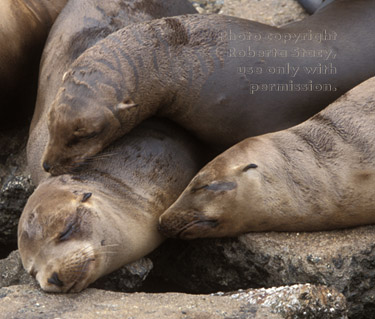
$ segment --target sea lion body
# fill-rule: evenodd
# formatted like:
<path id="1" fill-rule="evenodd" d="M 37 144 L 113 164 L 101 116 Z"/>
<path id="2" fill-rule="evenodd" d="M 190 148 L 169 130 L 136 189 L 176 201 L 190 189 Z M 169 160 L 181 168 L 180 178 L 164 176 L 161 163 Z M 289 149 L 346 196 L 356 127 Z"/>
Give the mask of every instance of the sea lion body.
<path id="1" fill-rule="evenodd" d="M 1 46 L 0 55 L 0 96 L 2 108 L 1 113 L 1 125 L 4 127 L 9 124 L 9 119 L 13 119 L 10 114 L 18 116 L 22 115 L 23 109 L 31 108 L 34 102 L 31 97 L 34 93 L 33 91 L 36 87 L 37 78 L 39 61 L 43 46 L 49 31 L 57 16 L 65 5 L 67 0 L 48 1 L 44 0 L 39 1 L 33 0 L 2 0 L 0 6 L 0 42 Z M 21 102 L 26 103 L 27 100 L 27 105 L 23 105 Z M 17 113 L 12 110 L 17 108 Z"/>
<path id="2" fill-rule="evenodd" d="M 18 233 L 18 245 L 23 264 L 26 270 L 35 276 L 43 290 L 50 292 L 78 292 L 100 277 L 128 263 L 135 261 L 153 250 L 162 242 L 163 238 L 157 230 L 158 217 L 175 200 L 202 165 L 201 159 L 204 152 L 198 147 L 198 143 L 174 124 L 155 120 L 146 122 L 130 134 L 117 141 L 102 154 L 91 160 L 84 170 L 73 175 L 65 175 L 44 179 L 29 199 L 21 216 Z"/>
<path id="3" fill-rule="evenodd" d="M 179 198 L 160 218 L 160 228 L 165 235 L 185 238 L 235 236 L 245 232 L 256 231 L 321 231 L 375 223 L 375 136 L 373 128 L 375 121 L 375 78 L 371 78 L 341 97 L 327 108 L 300 125 L 282 131 L 244 140 L 221 154 L 203 168 L 194 178 Z"/>
<path id="4" fill-rule="evenodd" d="M 352 87 L 375 74 L 372 26 L 374 22 L 375 2 L 366 0 L 337 0 L 305 20 L 279 29 L 250 21 L 218 15 L 193 15 L 161 19 L 129 26 L 111 35 L 88 50 L 76 60 L 66 75 L 50 111 L 48 119 L 50 138 L 43 161 L 44 168 L 52 174 L 57 175 L 70 170 L 130 130 L 147 117 L 154 115 L 167 117 L 188 129 L 201 139 L 223 150 L 247 137 L 284 129 L 300 123 L 319 111 Z"/>
<path id="5" fill-rule="evenodd" d="M 70 0 L 58 18 L 50 32 L 42 57 L 36 106 L 30 129 L 30 134 L 27 147 L 27 159 L 33 180 L 35 184 L 48 175 L 41 169 L 41 158 L 48 141 L 47 114 L 62 82 L 63 76 L 73 61 L 77 58 L 88 48 L 115 31 L 133 23 L 169 16 L 196 12 L 190 3 L 186 0 L 171 1 L 155 0 L 110 0 L 106 1 L 94 0 Z"/>

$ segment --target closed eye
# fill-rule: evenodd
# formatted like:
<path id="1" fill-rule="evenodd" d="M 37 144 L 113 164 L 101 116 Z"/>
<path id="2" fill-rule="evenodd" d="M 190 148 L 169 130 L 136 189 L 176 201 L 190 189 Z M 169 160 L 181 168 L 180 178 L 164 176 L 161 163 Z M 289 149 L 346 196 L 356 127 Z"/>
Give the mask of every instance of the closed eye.
<path id="1" fill-rule="evenodd" d="M 91 133 L 80 137 L 83 139 L 90 139 L 95 137 L 100 133 L 98 132 L 93 132 Z"/>
<path id="2" fill-rule="evenodd" d="M 66 146 L 69 147 L 73 146 L 79 143 L 83 140 L 88 140 L 93 138 L 97 136 L 101 132 L 93 132 L 91 133 L 86 135 L 80 136 L 74 136 L 67 142 Z"/>
<path id="3" fill-rule="evenodd" d="M 59 241 L 64 241 L 68 240 L 75 231 L 77 228 L 77 227 L 75 223 L 70 223 L 65 229 L 64 231 L 59 234 Z"/>
<path id="4" fill-rule="evenodd" d="M 194 188 L 193 187 L 192 192 L 195 192 L 203 189 L 213 191 L 227 191 L 235 189 L 237 186 L 238 185 L 234 182 L 213 182 L 213 183 L 196 188 Z"/>
<path id="5" fill-rule="evenodd" d="M 66 144 L 67 147 L 70 147 L 75 145 L 79 143 L 80 142 L 80 138 L 79 138 L 75 136 L 69 140 Z"/>
<path id="6" fill-rule="evenodd" d="M 202 185 L 204 186 L 193 188 L 191 189 L 191 193 L 192 191 L 193 193 L 203 189 L 207 189 L 206 188 L 210 186 L 208 185 Z"/>

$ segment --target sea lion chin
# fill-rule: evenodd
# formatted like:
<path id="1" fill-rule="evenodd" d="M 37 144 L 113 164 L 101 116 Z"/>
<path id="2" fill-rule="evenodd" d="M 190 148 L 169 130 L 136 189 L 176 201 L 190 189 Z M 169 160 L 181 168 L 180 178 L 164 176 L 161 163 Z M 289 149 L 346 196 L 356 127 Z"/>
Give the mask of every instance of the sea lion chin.
<path id="1" fill-rule="evenodd" d="M 301 124 L 286 130 L 246 139 L 221 154 L 208 164 L 197 174 L 177 200 L 159 219 L 159 228 L 165 236 L 186 239 L 202 237 L 213 237 L 234 236 L 253 231 L 320 231 L 372 224 L 375 222 L 375 209 L 373 204 L 375 196 L 375 137 L 373 130 L 375 119 L 375 78 L 373 77 L 351 90 L 318 114 Z"/>

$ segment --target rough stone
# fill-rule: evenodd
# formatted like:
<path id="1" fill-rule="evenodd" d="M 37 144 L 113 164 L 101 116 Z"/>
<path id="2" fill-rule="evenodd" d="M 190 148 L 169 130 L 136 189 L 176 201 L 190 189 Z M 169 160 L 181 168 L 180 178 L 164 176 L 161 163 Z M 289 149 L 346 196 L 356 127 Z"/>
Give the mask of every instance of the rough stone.
<path id="1" fill-rule="evenodd" d="M 105 318 L 170 319 L 186 319 L 190 318 L 199 319 L 237 319 L 254 318 L 258 319 L 305 318 L 319 318 L 324 319 L 347 318 L 345 298 L 334 289 L 304 285 L 257 291 L 242 291 L 235 294 L 219 296 L 207 295 L 193 295 L 173 293 L 161 294 L 155 294 L 135 293 L 131 294 L 110 292 L 93 289 L 87 289 L 83 293 L 67 295 L 47 294 L 30 286 L 14 286 L 0 289 L 0 311 L 3 317 L 9 319 L 24 318 L 22 319 L 67 318 L 71 319 L 80 318 Z"/>
<path id="2" fill-rule="evenodd" d="M 160 276 L 172 284 L 185 287 L 187 292 L 196 293 L 207 293 L 221 290 L 278 286 L 305 283 L 320 284 L 334 287 L 347 298 L 350 318 L 370 318 L 375 312 L 375 225 L 350 229 L 325 232 L 303 233 L 251 233 L 232 239 L 210 239 L 185 242 L 175 240 L 167 242 L 155 252 L 151 258 L 154 263 L 154 269 L 153 276 Z"/>
<path id="3" fill-rule="evenodd" d="M 33 284 L 37 285 L 35 280 L 24 270 L 18 251 L 14 251 L 5 259 L 0 260 L 0 271 L 1 275 L 0 280 L 0 288 L 15 285 Z"/>
<path id="4" fill-rule="evenodd" d="M 223 6 L 225 1 L 223 0 L 192 0 L 190 1 L 198 12 L 199 13 L 203 14 L 208 13 L 219 13 L 220 10 Z"/>
<path id="5" fill-rule="evenodd" d="M 107 290 L 123 292 L 134 292 L 138 290 L 143 286 L 144 282 L 149 274 L 153 268 L 153 264 L 151 260 L 147 258 L 142 258 L 137 261 L 127 265 L 116 271 L 108 275 L 101 278 L 92 284 L 91 287 Z"/>
<path id="6" fill-rule="evenodd" d="M 17 240 L 17 226 L 19 217 L 28 198 L 31 194 L 34 188 L 26 167 L 26 162 L 25 147 L 27 139 L 28 128 L 16 129 L 0 132 L 0 147 L 1 151 L 0 160 L 0 249 L 6 246 L 11 247 L 15 247 Z M 2 256 L 10 252 L 5 250 Z"/>
<path id="7" fill-rule="evenodd" d="M 296 0 L 264 0 L 260 1 L 256 0 L 225 0 L 220 12 L 222 14 L 234 16 L 259 22 L 278 27 L 289 23 L 301 20 L 308 15 Z"/>

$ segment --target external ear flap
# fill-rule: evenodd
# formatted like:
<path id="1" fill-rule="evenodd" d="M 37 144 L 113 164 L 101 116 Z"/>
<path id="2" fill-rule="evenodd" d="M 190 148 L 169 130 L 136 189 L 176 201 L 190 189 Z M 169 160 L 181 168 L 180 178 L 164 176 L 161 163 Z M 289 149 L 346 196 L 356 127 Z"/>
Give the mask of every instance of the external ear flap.
<path id="1" fill-rule="evenodd" d="M 78 130 L 74 131 L 73 135 L 77 137 L 80 137 L 86 135 L 86 128 L 79 128 L 81 129 L 76 129 Z"/>
<path id="2" fill-rule="evenodd" d="M 92 195 L 92 193 L 84 193 L 84 194 L 81 200 L 82 203 L 86 202 Z"/>
<path id="3" fill-rule="evenodd" d="M 121 111 L 119 112 L 133 108 L 139 105 L 134 102 L 134 101 L 130 99 L 127 99 L 122 102 L 116 105 L 115 111 Z"/>
<path id="4" fill-rule="evenodd" d="M 249 170 L 250 169 L 254 169 L 258 167 L 258 165 L 252 163 L 252 164 L 247 165 L 244 169 L 243 167 L 243 172 L 245 172 Z"/>

